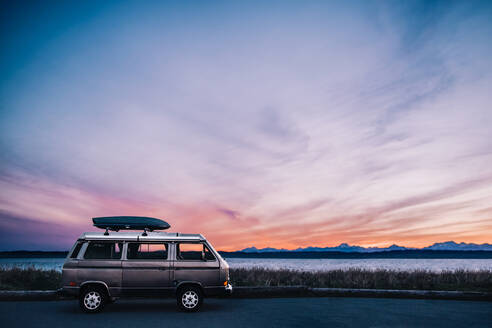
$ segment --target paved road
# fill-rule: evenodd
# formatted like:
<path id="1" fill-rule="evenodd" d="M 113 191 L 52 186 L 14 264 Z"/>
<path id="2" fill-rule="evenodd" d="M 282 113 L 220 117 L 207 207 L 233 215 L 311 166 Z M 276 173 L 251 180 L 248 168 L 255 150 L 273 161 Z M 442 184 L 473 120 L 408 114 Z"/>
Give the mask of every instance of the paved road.
<path id="1" fill-rule="evenodd" d="M 230 327 L 234 328 L 247 327 L 410 327 L 481 327 L 492 327 L 492 302 L 452 301 L 444 300 L 379 299 L 361 298 L 278 298 L 274 299 L 207 299 L 200 313 L 184 313 L 177 311 L 175 303 L 172 299 L 162 300 L 121 300 L 106 307 L 102 313 L 89 315 L 79 312 L 77 301 L 25 302 L 0 302 L 0 322 L 3 327 L 74 327 L 93 328 L 102 327 L 133 328 L 142 327 L 146 328 L 155 327 Z"/>

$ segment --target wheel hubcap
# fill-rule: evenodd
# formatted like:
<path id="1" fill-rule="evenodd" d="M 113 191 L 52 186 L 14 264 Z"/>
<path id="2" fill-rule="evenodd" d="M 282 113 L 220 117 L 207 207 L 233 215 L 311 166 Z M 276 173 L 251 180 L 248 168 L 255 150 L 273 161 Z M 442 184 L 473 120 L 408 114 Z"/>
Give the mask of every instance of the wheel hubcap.
<path id="1" fill-rule="evenodd" d="M 84 304 L 88 309 L 92 310 L 96 309 L 100 306 L 101 302 L 102 301 L 101 296 L 98 292 L 94 291 L 90 291 L 92 292 L 87 293 L 84 298 Z"/>
<path id="2" fill-rule="evenodd" d="M 197 293 L 193 291 L 187 291 L 183 294 L 182 298 L 182 302 L 183 306 L 189 309 L 191 309 L 197 306 L 199 298 L 198 297 Z"/>

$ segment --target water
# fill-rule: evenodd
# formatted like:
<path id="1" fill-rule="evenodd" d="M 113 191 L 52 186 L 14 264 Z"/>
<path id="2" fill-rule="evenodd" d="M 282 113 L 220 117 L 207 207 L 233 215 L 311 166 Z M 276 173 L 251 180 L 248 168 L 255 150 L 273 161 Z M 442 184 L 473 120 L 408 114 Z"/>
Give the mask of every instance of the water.
<path id="1" fill-rule="evenodd" d="M 382 269 L 405 271 L 422 270 L 428 270 L 438 272 L 445 270 L 457 270 L 461 269 L 470 270 L 488 270 L 492 271 L 492 259 L 281 259 L 251 258 L 230 258 L 226 259 L 232 268 L 243 268 L 262 267 L 272 269 L 285 269 L 305 271 L 326 271 L 340 269 L 358 268 L 371 270 Z"/>
<path id="2" fill-rule="evenodd" d="M 470 270 L 488 270 L 492 271 L 492 259 L 277 259 L 255 258 L 226 258 L 231 268 L 246 268 L 259 267 L 271 269 L 286 269 L 306 271 L 325 271 L 337 269 L 359 268 L 372 270 L 379 269 L 384 269 L 405 271 L 422 270 L 428 270 L 438 272 L 444 270 L 457 270 L 461 269 Z M 17 267 L 24 268 L 32 267 L 45 270 L 53 269 L 60 271 L 64 262 L 65 258 L 10 258 L 6 259 L 0 259 L 0 267 L 7 268 Z"/>
<path id="3" fill-rule="evenodd" d="M 38 268 L 36 269 L 50 270 L 55 269 L 53 270 L 61 271 L 65 258 L 0 258 L 0 267 L 5 268 L 12 268 L 16 267 L 25 269 L 31 267 Z"/>

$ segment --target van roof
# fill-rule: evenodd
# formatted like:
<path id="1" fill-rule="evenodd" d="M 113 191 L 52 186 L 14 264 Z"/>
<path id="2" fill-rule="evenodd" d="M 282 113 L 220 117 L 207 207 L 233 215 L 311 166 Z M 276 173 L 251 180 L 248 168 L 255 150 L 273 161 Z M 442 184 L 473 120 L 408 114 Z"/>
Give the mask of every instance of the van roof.
<path id="1" fill-rule="evenodd" d="M 205 241 L 205 237 L 200 234 L 187 234 L 179 233 L 157 232 L 147 232 L 147 235 L 145 235 L 141 232 L 110 232 L 107 235 L 103 232 L 84 232 L 79 238 L 79 240 L 112 240 L 135 241 Z"/>

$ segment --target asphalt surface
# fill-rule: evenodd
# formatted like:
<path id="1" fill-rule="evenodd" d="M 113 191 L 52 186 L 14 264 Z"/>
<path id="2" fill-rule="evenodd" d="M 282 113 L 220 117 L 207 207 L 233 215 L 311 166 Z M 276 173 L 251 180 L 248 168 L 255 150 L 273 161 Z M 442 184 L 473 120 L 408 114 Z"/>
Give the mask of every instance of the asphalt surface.
<path id="1" fill-rule="evenodd" d="M 82 327 L 86 328 L 109 327 L 143 327 L 147 328 L 154 327 L 230 327 L 234 328 L 245 327 L 423 327 L 492 327 L 492 302 L 437 300 L 351 298 L 350 298 L 283 298 L 261 299 L 206 299 L 201 311 L 197 313 L 188 313 L 178 312 L 174 299 L 156 300 L 120 300 L 107 306 L 100 314 L 85 314 L 80 312 L 77 301 L 11 302 L 0 302 L 0 322 L 3 327 Z"/>

